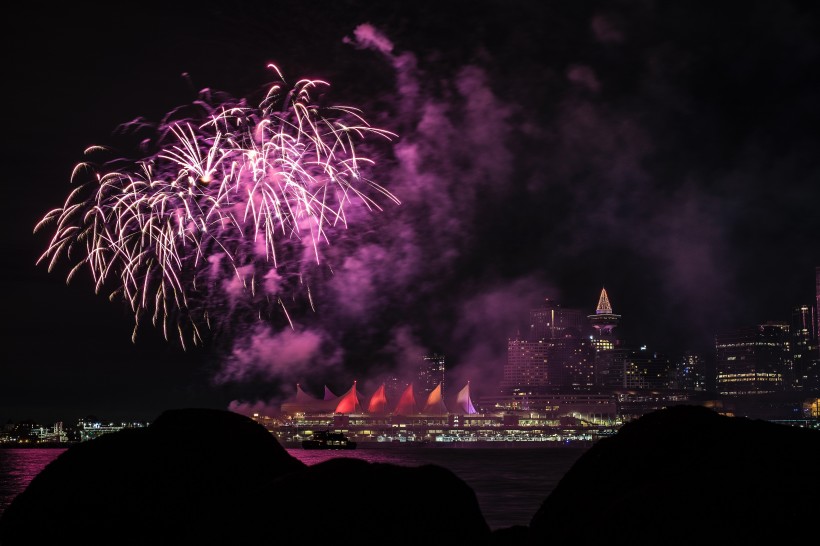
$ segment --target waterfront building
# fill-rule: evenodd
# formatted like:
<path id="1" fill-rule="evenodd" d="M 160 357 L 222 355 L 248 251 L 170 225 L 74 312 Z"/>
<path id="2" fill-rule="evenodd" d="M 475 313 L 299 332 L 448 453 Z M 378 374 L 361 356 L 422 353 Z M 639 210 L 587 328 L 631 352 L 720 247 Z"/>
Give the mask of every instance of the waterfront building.
<path id="1" fill-rule="evenodd" d="M 87 441 L 103 435 L 119 431 L 124 429 L 139 428 L 147 427 L 150 424 L 142 422 L 115 422 L 99 420 L 93 417 L 88 417 L 79 420 L 77 424 L 77 431 L 80 441 Z"/>
<path id="2" fill-rule="evenodd" d="M 577 421 L 590 424 L 611 426 L 618 421 L 618 408 L 615 397 L 609 392 L 580 392 L 557 389 L 552 392 L 530 393 L 522 392 L 516 393 L 512 396 L 496 396 L 482 397 L 481 402 L 482 406 L 514 416 L 515 422 L 519 423 L 522 416 L 540 415 L 545 419 L 552 420 L 557 424 Z"/>
<path id="3" fill-rule="evenodd" d="M 364 442 L 424 442 L 487 441 L 508 442 L 565 441 L 569 439 L 589 441 L 601 434 L 611 434 L 617 422 L 617 409 L 611 395 L 603 393 L 554 393 L 535 396 L 525 405 L 520 404 L 521 399 L 505 397 L 492 401 L 493 406 L 485 412 L 479 412 L 473 402 L 469 382 L 460 391 L 451 404 L 446 404 L 439 385 L 433 390 L 420 408 L 412 384 L 407 387 L 389 412 L 370 412 L 364 405 L 349 413 L 338 412 L 341 400 L 356 393 L 355 385 L 337 401 L 337 408 L 330 409 L 324 402 L 308 395 L 297 385 L 297 395 L 281 404 L 281 413 L 275 419 L 254 414 L 252 418 L 262 424 L 284 443 L 294 442 L 316 430 L 334 430 L 343 432 L 350 438 Z M 370 398 L 370 402 L 381 399 L 380 386 Z"/>
<path id="4" fill-rule="evenodd" d="M 791 366 L 789 328 L 787 324 L 769 322 L 764 324 L 715 335 L 717 388 L 720 394 L 729 395 L 741 395 L 771 393 L 784 390 L 784 377 L 790 376 Z"/>

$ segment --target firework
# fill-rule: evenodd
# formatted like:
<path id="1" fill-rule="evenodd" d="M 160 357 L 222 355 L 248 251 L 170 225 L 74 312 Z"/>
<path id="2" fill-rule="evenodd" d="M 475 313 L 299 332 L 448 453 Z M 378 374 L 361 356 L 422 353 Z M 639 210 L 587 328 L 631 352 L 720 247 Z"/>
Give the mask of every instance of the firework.
<path id="1" fill-rule="evenodd" d="M 47 263 L 50 272 L 60 260 L 70 261 L 67 283 L 85 266 L 90 270 L 96 291 L 110 291 L 110 298 L 124 298 L 134 315 L 134 336 L 147 317 L 166 337 L 178 337 L 184 348 L 187 341 L 201 342 L 214 314 L 230 314 L 241 308 L 260 314 L 276 308 L 290 321 L 287 310 L 288 287 L 302 286 L 310 299 L 310 288 L 305 282 L 306 263 L 321 264 L 322 246 L 329 243 L 333 233 L 347 226 L 346 208 L 355 203 L 380 211 L 382 198 L 398 204 L 396 196 L 364 175 L 374 161 L 359 155 L 356 146 L 369 136 L 390 140 L 397 135 L 370 125 L 356 107 L 323 106 L 313 101 L 312 92 L 329 86 L 320 80 L 302 80 L 288 88 L 277 67 L 270 65 L 277 77 L 257 107 L 205 90 L 193 105 L 194 115 L 182 116 L 179 109 L 151 128 L 154 134 L 147 142 L 151 152 L 137 160 L 111 159 L 102 163 L 81 162 L 72 171 L 71 182 L 78 184 L 61 207 L 48 212 L 34 230 L 56 225 L 48 246 L 36 263 Z M 96 145 L 86 150 L 88 157 L 108 151 Z M 144 129 L 146 124 L 133 122 L 126 127 Z"/>

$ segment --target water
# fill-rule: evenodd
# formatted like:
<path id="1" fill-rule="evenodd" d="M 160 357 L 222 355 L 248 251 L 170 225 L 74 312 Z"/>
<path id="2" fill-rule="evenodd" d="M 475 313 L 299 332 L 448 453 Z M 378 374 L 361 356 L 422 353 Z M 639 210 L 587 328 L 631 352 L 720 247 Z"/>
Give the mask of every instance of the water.
<path id="1" fill-rule="evenodd" d="M 350 457 L 373 462 L 410 466 L 434 464 L 447 468 L 473 488 L 483 515 L 492 530 L 517 525 L 527 525 L 544 500 L 575 461 L 588 448 L 574 447 L 551 447 L 481 448 L 463 447 L 365 446 L 358 449 L 342 451 L 322 451 L 287 448 L 289 454 L 309 465 L 339 457 Z M 8 505 L 48 463 L 62 453 L 63 449 L 0 449 L 0 514 Z"/>
<path id="2" fill-rule="evenodd" d="M 46 465 L 57 457 L 64 449 L 53 448 L 43 449 L 19 448 L 21 449 L 11 448 L 7 449 L 0 449 L 0 515 L 11 502 L 15 496 L 24 490 L 28 484 Z"/>

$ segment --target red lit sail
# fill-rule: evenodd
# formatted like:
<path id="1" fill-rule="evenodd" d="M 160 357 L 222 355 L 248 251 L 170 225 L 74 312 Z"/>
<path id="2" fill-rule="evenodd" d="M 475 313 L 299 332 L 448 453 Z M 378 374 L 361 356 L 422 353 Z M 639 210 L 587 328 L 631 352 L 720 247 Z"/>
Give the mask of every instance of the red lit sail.
<path id="1" fill-rule="evenodd" d="M 383 382 L 378 389 L 372 396 L 369 402 L 368 407 L 368 413 L 385 413 L 387 408 L 387 399 L 385 393 L 385 385 Z"/>
<path id="2" fill-rule="evenodd" d="M 417 414 L 418 412 L 413 392 L 412 384 L 409 384 L 401 396 L 397 405 L 394 411 L 394 415 L 410 415 Z"/>
<path id="3" fill-rule="evenodd" d="M 348 392 L 342 396 L 335 410 L 335 413 L 353 413 L 357 411 L 361 411 L 361 405 L 358 398 L 358 395 L 355 380 L 354 384 Z"/>

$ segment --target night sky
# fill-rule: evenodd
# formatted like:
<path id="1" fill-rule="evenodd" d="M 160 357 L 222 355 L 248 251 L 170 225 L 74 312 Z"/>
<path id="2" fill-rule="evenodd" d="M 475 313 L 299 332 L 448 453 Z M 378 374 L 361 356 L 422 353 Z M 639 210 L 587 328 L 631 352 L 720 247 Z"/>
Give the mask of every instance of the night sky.
<path id="1" fill-rule="evenodd" d="M 820 261 L 820 9 L 810 1 L 641 2 L 461 1 L 269 1 L 157 9 L 22 5 L 3 37 L 5 203 L 2 276 L 6 300 L 3 333 L 5 354 L 0 365 L 0 420 L 74 421 L 80 417 L 153 420 L 163 409 L 193 406 L 238 409 L 261 408 L 293 393 L 297 381 L 318 396 L 325 384 L 340 394 L 356 379 L 367 394 L 383 373 L 403 369 L 426 353 L 445 353 L 452 386 L 472 380 L 474 397 L 493 389 L 505 360 L 507 338 L 526 326 L 529 309 L 548 299 L 593 313 L 602 286 L 623 322 L 618 331 L 624 343 L 674 355 L 690 349 L 711 357 L 715 332 L 772 320 L 789 320 L 792 306 L 814 302 L 814 269 Z M 254 96 L 269 83 L 271 61 L 291 80 L 314 77 L 329 82 L 330 102 L 358 106 L 373 124 L 400 135 L 390 144 L 373 146 L 371 176 L 402 200 L 371 214 L 360 214 L 326 251 L 334 273 L 315 289 L 316 312 L 294 315 L 295 328 L 280 329 L 279 322 L 239 322 L 186 352 L 147 326 L 131 341 L 133 317 L 123 303 L 96 293 L 86 271 L 66 285 L 67 263 L 35 266 L 51 234 L 32 230 L 49 210 L 61 206 L 72 187 L 69 176 L 88 145 L 115 143 L 117 125 L 141 116 L 154 121 L 208 87 L 237 97 Z"/>

